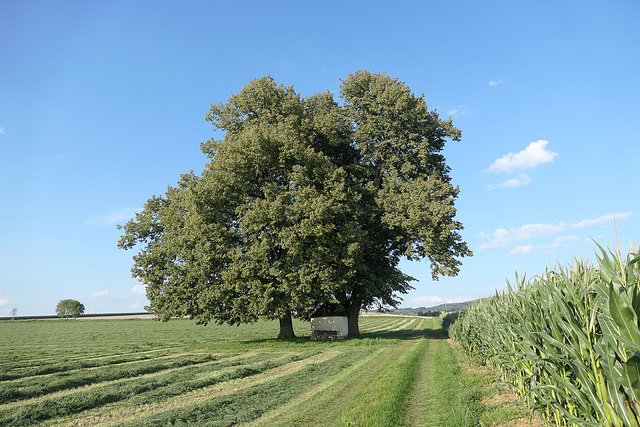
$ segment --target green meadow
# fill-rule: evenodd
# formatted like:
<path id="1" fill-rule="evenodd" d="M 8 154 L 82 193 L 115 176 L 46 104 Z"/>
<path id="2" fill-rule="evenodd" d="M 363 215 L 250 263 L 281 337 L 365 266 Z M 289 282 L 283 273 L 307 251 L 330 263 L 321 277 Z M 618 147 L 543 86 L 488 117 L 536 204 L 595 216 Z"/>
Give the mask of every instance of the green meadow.
<path id="1" fill-rule="evenodd" d="M 310 341 L 308 323 L 299 322 L 294 325 L 299 338 L 293 341 L 279 341 L 272 338 L 278 334 L 278 323 L 267 321 L 236 327 L 211 325 L 200 326 L 189 320 L 175 320 L 165 323 L 148 320 L 98 320 L 0 321 L 0 425 L 83 425 L 207 425 L 216 426 L 239 425 L 269 426 L 342 425 L 382 426 L 411 425 L 478 425 L 479 415 L 477 397 L 469 394 L 450 345 L 444 338 L 439 319 L 391 316 L 367 316 L 360 319 L 361 337 L 335 341 Z"/>

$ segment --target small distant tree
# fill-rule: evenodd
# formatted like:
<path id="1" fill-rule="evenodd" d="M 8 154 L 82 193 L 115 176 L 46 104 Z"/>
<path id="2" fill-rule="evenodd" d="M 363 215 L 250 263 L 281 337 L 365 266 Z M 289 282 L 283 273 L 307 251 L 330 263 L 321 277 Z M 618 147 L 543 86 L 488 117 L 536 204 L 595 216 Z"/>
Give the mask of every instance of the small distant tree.
<path id="1" fill-rule="evenodd" d="M 58 317 L 66 318 L 73 317 L 78 317 L 84 313 L 85 308 L 83 304 L 76 300 L 68 299 L 59 301 L 56 307 L 56 313 Z"/>
<path id="2" fill-rule="evenodd" d="M 12 320 L 15 320 L 15 318 L 17 314 L 18 311 L 16 307 L 13 307 L 10 312 L 11 316 L 12 316 Z"/>

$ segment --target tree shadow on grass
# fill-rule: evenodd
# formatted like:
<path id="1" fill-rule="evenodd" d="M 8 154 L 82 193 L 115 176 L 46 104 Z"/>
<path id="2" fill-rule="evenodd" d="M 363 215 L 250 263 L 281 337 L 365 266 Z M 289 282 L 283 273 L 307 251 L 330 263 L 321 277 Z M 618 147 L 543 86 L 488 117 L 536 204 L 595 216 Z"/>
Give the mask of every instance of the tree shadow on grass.
<path id="1" fill-rule="evenodd" d="M 429 328 L 421 329 L 398 329 L 374 331 L 366 331 L 357 336 L 350 336 L 343 339 L 327 340 L 311 340 L 311 334 L 297 334 L 297 338 L 290 340 L 282 340 L 275 338 L 267 338 L 215 343 L 208 349 L 228 349 L 271 348 L 275 349 L 282 348 L 293 348 L 340 345 L 378 345 L 391 344 L 400 340 L 411 340 L 420 338 L 437 339 L 447 339 L 444 328 L 440 327 L 436 329 Z"/>
<path id="2" fill-rule="evenodd" d="M 377 339 L 400 340 L 408 340 L 420 338 L 439 339 L 446 339 L 446 334 L 443 328 L 441 327 L 435 329 L 427 328 L 429 329 L 407 329 L 383 331 L 374 331 L 361 333 L 360 336 L 351 338 L 352 339 Z"/>

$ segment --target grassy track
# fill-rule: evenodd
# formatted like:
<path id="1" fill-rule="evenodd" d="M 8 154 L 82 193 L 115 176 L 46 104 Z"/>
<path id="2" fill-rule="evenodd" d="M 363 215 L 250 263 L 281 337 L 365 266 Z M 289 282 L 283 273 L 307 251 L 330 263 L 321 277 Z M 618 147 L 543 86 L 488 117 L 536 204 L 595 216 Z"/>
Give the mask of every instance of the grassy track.
<path id="1" fill-rule="evenodd" d="M 282 342 L 269 338 L 277 335 L 278 322 L 265 322 L 240 327 L 198 326 L 187 320 L 175 320 L 165 324 L 148 320 L 117 320 L 0 322 L 3 345 L 0 349 L 0 425 L 84 425 L 175 425 L 188 424 L 217 426 L 234 425 L 270 426 L 275 425 L 350 425 L 373 426 L 422 425 L 472 425 L 448 423 L 460 414 L 432 412 L 433 406 L 450 406 L 456 397 L 446 391 L 457 381 L 457 364 L 446 341 L 442 339 L 439 322 L 433 319 L 394 317 L 361 317 L 361 338 L 332 342 L 313 342 L 308 339 L 309 324 L 300 322 L 294 325 L 300 338 L 292 342 Z"/>
<path id="2" fill-rule="evenodd" d="M 456 358 L 451 347 L 445 339 L 443 331 L 433 328 L 433 338 L 429 342 L 427 351 L 423 353 L 421 358 L 417 365 L 416 373 L 409 398 L 403 424 L 407 426 L 477 426 L 480 413 L 480 408 L 477 402 L 478 396 L 472 395 L 474 388 L 467 388 Z"/>

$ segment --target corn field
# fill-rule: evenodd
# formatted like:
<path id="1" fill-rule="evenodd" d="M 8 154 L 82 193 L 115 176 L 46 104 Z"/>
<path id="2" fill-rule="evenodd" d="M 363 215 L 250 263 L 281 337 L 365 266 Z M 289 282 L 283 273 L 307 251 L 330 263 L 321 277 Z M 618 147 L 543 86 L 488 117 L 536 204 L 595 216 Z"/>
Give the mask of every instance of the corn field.
<path id="1" fill-rule="evenodd" d="M 640 256 L 635 249 L 625 256 L 619 251 L 607 250 L 598 245 L 597 265 L 591 265 L 585 261 L 577 259 L 568 267 L 561 266 L 528 280 L 516 275 L 515 286 L 508 282 L 508 290 L 471 307 L 450 329 L 451 337 L 460 343 L 465 350 L 495 368 L 505 382 L 512 384 L 519 394 L 542 413 L 544 417 L 558 425 L 601 426 L 640 426 Z"/>

